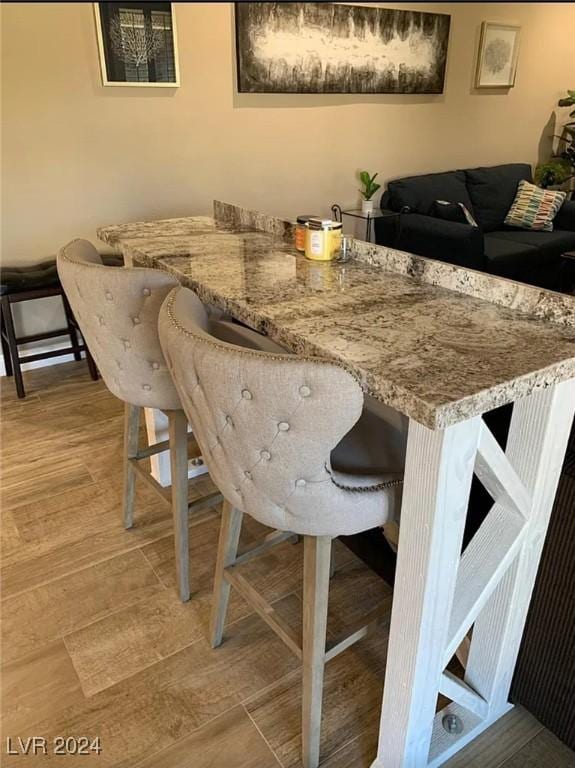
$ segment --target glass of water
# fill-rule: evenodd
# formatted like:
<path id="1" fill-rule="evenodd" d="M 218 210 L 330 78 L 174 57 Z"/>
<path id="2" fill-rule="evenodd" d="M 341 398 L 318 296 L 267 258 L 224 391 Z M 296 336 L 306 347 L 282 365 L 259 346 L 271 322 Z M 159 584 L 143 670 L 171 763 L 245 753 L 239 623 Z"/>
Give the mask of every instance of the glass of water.
<path id="1" fill-rule="evenodd" d="M 341 239 L 341 247 L 339 253 L 337 257 L 337 261 L 341 263 L 348 262 L 351 258 L 354 238 L 348 235 L 343 235 Z"/>

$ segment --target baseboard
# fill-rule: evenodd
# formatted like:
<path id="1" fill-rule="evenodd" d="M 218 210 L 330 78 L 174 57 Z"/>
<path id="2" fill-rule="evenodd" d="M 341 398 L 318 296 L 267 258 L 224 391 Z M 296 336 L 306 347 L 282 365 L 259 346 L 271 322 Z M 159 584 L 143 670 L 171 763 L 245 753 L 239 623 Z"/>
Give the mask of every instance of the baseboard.
<path id="1" fill-rule="evenodd" d="M 64 342 L 56 342 L 52 344 L 38 344 L 20 345 L 19 350 L 21 355 L 41 353 L 59 350 L 70 346 L 69 339 Z M 74 357 L 72 353 L 62 356 L 44 359 L 21 364 L 22 371 L 27 371 L 48 366 L 56 365 L 62 363 L 74 361 Z M 0 355 L 0 376 L 6 376 L 6 369 L 3 355 Z"/>

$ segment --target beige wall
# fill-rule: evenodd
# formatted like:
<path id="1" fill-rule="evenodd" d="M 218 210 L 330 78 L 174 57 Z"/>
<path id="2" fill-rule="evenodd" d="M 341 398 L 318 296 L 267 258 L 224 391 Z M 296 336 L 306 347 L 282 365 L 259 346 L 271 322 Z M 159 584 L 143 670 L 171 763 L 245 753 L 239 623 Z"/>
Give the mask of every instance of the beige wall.
<path id="1" fill-rule="evenodd" d="M 239 95 L 235 93 L 232 8 L 227 4 L 176 4 L 182 86 L 178 89 L 103 88 L 101 84 L 92 6 L 88 3 L 10 3 L 2 5 L 3 107 L 3 240 L 5 261 L 30 261 L 48 255 L 73 236 L 93 237 L 96 225 L 152 217 L 208 212 L 215 196 L 290 217 L 300 212 L 328 212 L 331 201 L 357 202 L 355 173 L 361 166 L 380 173 L 382 179 L 456 167 L 537 159 L 539 144 L 560 93 L 575 83 L 574 47 L 575 4 L 537 4 L 413 3 L 406 7 L 451 13 L 452 21 L 445 94 L 441 96 L 371 96 Z M 521 23 L 523 34 L 516 86 L 508 92 L 478 93 L 471 89 L 480 22 L 489 19 Z"/>
<path id="2" fill-rule="evenodd" d="M 50 255 L 73 236 L 95 239 L 95 227 L 106 223 L 209 212 L 214 196 L 291 218 L 301 212 L 327 213 L 333 200 L 348 205 L 358 202 L 356 174 L 360 167 L 379 172 L 382 179 L 457 167 L 537 160 L 542 137 L 553 132 L 548 124 L 559 96 L 569 87 L 575 87 L 575 61 L 572 32 L 575 27 L 575 3 L 504 4 L 466 3 L 412 3 L 406 7 L 452 14 L 445 94 L 440 96 L 383 95 L 377 96 L 254 95 L 235 93 L 232 7 L 228 4 L 176 4 L 182 86 L 178 89 L 104 88 L 101 84 L 92 5 L 88 3 L 3 3 L 2 8 L 2 215 L 3 257 L 6 263 L 33 261 Z M 508 92 L 475 92 L 472 85 L 480 25 L 486 19 L 521 23 L 523 31 L 516 86 Z M 59 306 L 49 299 L 41 306 L 27 308 L 24 326 L 29 333 L 58 322 Z"/>

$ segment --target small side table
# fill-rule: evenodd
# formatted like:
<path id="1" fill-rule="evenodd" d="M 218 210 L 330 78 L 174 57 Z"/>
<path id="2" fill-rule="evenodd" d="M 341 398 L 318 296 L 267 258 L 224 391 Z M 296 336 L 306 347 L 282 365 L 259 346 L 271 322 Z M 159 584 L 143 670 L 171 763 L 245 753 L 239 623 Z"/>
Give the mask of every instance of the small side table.
<path id="1" fill-rule="evenodd" d="M 339 204 L 332 204 L 331 210 L 335 220 L 341 222 L 343 215 L 358 219 L 362 219 L 366 221 L 366 241 L 371 243 L 372 225 L 373 220 L 377 218 L 397 216 L 400 215 L 396 212 L 384 209 L 374 209 L 371 213 L 367 214 L 360 209 L 349 209 L 343 210 Z"/>

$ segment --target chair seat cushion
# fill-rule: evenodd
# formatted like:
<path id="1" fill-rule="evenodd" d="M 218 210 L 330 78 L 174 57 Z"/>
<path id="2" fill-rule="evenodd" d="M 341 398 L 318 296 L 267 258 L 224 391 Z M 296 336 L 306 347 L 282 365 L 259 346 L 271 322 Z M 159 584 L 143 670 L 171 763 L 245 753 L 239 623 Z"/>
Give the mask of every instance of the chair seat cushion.
<path id="1" fill-rule="evenodd" d="M 331 465 L 333 470 L 347 476 L 358 476 L 357 482 L 362 482 L 358 477 L 367 476 L 374 478 L 385 475 L 400 473 L 404 471 L 407 442 L 408 421 L 407 417 L 373 398 L 366 396 L 362 416 L 352 429 L 331 452 Z"/>
<path id="2" fill-rule="evenodd" d="M 106 266 L 111 266 L 124 267 L 124 260 L 122 255 L 116 254 L 108 254 L 104 255 L 101 255 L 102 263 Z"/>
<path id="3" fill-rule="evenodd" d="M 287 354 L 287 350 L 270 339 L 254 330 L 231 320 L 223 319 L 215 319 L 211 314 L 209 317 L 209 332 L 221 341 L 250 349 L 278 354 Z"/>
<path id="4" fill-rule="evenodd" d="M 57 271 L 56 262 L 53 258 L 36 264 L 16 266 L 4 265 L 0 270 L 0 295 L 7 295 L 42 289 L 58 287 L 60 284 Z"/>

